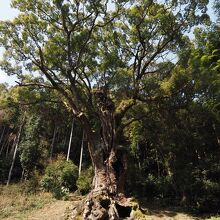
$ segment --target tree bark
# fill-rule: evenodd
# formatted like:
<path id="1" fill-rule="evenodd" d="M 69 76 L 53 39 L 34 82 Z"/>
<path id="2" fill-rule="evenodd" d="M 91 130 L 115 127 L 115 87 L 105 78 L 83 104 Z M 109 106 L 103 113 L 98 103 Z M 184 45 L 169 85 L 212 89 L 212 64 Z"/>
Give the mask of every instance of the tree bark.
<path id="1" fill-rule="evenodd" d="M 117 158 L 117 154 L 113 149 L 105 162 L 101 165 L 97 160 L 98 167 L 95 167 L 95 172 L 92 186 L 92 190 L 89 195 L 88 195 L 84 205 L 83 215 L 83 219 L 91 220 L 112 219 L 116 220 L 122 218 L 130 217 L 132 206 L 128 199 L 125 197 L 124 193 L 125 171 L 126 167 L 123 168 L 122 161 L 119 161 L 123 158 Z"/>
<path id="2" fill-rule="evenodd" d="M 94 134 L 86 120 L 82 122 L 88 142 L 88 147 L 92 160 L 94 171 L 94 176 L 92 185 L 92 189 L 85 202 L 83 212 L 83 219 L 93 220 L 104 219 L 117 219 L 125 217 L 130 217 L 132 206 L 126 198 L 124 194 L 124 188 L 125 176 L 127 168 L 127 159 L 122 147 L 117 144 L 118 140 L 116 140 L 117 135 L 115 129 L 114 107 L 112 101 L 104 93 L 99 91 L 96 95 L 97 105 L 99 109 L 99 116 L 101 124 L 100 136 Z M 99 142 L 96 138 L 100 138 Z"/>

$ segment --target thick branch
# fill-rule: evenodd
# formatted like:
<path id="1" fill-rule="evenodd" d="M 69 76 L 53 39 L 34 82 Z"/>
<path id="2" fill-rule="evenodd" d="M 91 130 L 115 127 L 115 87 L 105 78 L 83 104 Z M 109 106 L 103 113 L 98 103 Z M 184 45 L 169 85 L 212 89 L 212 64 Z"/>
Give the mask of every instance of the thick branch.
<path id="1" fill-rule="evenodd" d="M 123 118 L 129 109 L 130 109 L 136 104 L 136 100 L 134 99 L 129 99 L 131 100 L 122 101 L 118 108 L 116 110 L 115 115 L 116 127 L 120 125 Z"/>

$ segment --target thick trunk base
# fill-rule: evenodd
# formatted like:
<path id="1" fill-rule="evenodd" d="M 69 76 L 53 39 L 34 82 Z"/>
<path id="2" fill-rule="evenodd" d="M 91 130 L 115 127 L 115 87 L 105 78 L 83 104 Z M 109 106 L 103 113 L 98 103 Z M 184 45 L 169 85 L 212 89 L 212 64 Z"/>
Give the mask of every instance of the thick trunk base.
<path id="1" fill-rule="evenodd" d="M 78 216 L 80 220 L 81 218 L 85 220 L 113 220 L 124 219 L 132 217 L 132 214 L 134 211 L 138 206 L 132 202 L 122 194 L 117 196 L 110 196 L 104 191 L 100 191 L 95 193 L 91 192 L 86 198 L 86 199 L 81 202 L 81 204 L 74 208 L 70 219 L 77 219 L 77 215 Z"/>
<path id="2" fill-rule="evenodd" d="M 117 219 L 130 217 L 132 209 L 131 205 L 125 197 L 122 198 L 118 197 L 113 198 L 108 196 L 107 194 L 103 193 L 87 200 L 86 201 L 83 214 L 83 219 L 92 220 L 106 220 L 108 219 L 113 220 L 117 220 Z"/>

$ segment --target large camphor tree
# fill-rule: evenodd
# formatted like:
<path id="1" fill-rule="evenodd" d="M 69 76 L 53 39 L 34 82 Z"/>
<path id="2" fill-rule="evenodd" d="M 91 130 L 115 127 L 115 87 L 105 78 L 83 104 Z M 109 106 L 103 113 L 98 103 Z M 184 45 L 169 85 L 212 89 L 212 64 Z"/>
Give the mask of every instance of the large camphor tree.
<path id="1" fill-rule="evenodd" d="M 88 142 L 88 147 L 94 169 L 93 187 L 84 206 L 83 219 L 117 219 L 123 215 L 123 206 L 130 206 L 124 195 L 124 186 L 127 163 L 123 142 L 123 129 L 133 121 L 138 119 L 126 117 L 127 113 L 141 103 L 156 100 L 163 98 L 159 88 L 145 89 L 152 86 L 148 79 L 153 76 L 162 80 L 170 75 L 178 61 L 175 56 L 187 40 L 183 33 L 190 31 L 191 27 L 207 20 L 206 7 L 208 0 L 167 0 L 163 1 L 145 0 L 92 0 L 12 0 L 12 6 L 18 9 L 20 13 L 11 21 L 0 21 L 0 45 L 5 48 L 4 58 L 1 62 L 1 68 L 9 74 L 17 74 L 19 85 L 56 90 L 60 94 L 61 99 L 72 112 L 75 118 L 81 122 Z M 32 81 L 26 79 L 27 74 L 33 74 L 37 78 Z"/>

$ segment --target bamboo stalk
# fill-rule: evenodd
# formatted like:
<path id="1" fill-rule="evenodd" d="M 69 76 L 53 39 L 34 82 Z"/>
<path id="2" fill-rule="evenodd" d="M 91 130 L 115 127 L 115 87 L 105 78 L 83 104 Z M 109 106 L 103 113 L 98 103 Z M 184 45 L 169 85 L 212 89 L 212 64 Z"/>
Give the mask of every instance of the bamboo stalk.
<path id="1" fill-rule="evenodd" d="M 83 134 L 81 146 L 80 158 L 79 169 L 79 177 L 81 173 L 82 163 L 83 151 L 84 143 L 84 131 Z"/>
<path id="2" fill-rule="evenodd" d="M 14 152 L 11 166 L 9 171 L 7 183 L 7 187 L 10 183 L 10 182 L 12 174 L 12 169 L 13 171 L 15 161 L 18 148 L 19 143 L 22 130 L 23 127 L 25 122 L 25 116 L 24 116 L 22 124 L 20 126 L 17 139 L 15 148 Z"/>
<path id="3" fill-rule="evenodd" d="M 72 123 L 70 136 L 68 148 L 67 156 L 66 160 L 68 161 L 69 159 L 71 147 L 72 139 L 73 132 L 74 122 L 74 118 L 72 122 Z"/>

